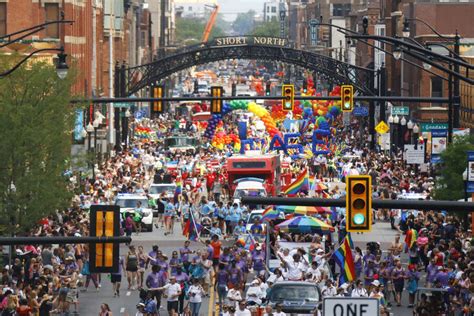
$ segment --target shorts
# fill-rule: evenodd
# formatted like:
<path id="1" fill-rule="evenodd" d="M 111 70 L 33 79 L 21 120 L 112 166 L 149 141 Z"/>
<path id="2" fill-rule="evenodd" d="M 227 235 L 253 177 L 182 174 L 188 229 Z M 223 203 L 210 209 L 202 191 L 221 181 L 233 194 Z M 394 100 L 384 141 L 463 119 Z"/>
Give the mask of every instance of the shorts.
<path id="1" fill-rule="evenodd" d="M 121 275 L 111 274 L 111 282 L 113 283 L 117 283 L 121 282 L 122 278 L 122 276 Z"/>
<path id="2" fill-rule="evenodd" d="M 138 271 L 138 267 L 131 268 L 127 267 L 126 270 L 126 271 L 131 272 L 137 272 Z"/>
<path id="3" fill-rule="evenodd" d="M 219 259 L 217 258 L 213 258 L 212 260 L 214 268 L 215 266 L 216 268 L 219 264 Z"/>
<path id="4" fill-rule="evenodd" d="M 172 309 L 176 312 L 178 311 L 178 301 L 168 301 L 167 304 L 167 309 L 169 313 Z"/>

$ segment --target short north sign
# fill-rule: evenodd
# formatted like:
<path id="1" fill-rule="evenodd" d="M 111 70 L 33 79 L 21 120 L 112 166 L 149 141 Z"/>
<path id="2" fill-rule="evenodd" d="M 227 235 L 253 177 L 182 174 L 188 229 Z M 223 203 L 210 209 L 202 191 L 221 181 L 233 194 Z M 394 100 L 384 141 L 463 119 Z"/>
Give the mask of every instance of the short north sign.
<path id="1" fill-rule="evenodd" d="M 323 316 L 370 316 L 379 315 L 379 300 L 375 298 L 364 298 L 342 297 L 329 297 L 323 299 Z"/>
<path id="2" fill-rule="evenodd" d="M 235 37 L 227 37 L 217 38 L 213 41 L 211 45 L 221 47 L 225 46 L 248 45 L 258 45 L 273 46 L 277 46 L 282 47 L 287 46 L 287 40 L 283 38 L 274 37 L 258 36 L 251 37 L 241 36 L 237 36 Z"/>

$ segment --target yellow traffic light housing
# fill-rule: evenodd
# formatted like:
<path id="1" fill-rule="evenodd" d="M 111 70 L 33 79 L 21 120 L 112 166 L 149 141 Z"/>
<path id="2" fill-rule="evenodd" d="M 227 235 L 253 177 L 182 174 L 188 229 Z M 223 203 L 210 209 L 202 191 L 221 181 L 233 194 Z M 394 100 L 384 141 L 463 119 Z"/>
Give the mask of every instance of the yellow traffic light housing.
<path id="1" fill-rule="evenodd" d="M 342 85 L 341 88 L 341 103 L 342 111 L 345 112 L 352 112 L 354 107 L 353 98 L 353 86 L 351 85 Z"/>
<path id="2" fill-rule="evenodd" d="M 90 208 L 90 236 L 95 237 L 107 237 L 120 236 L 120 207 L 113 205 L 92 205 Z M 119 243 L 97 243 L 95 244 L 90 244 L 90 266 L 89 268 L 91 273 L 114 273 L 118 272 L 119 266 Z"/>
<path id="3" fill-rule="evenodd" d="M 294 109 L 294 85 L 290 84 L 285 84 L 283 85 L 282 86 L 282 94 L 283 98 L 282 103 L 282 110 L 285 111 L 293 111 Z"/>
<path id="4" fill-rule="evenodd" d="M 221 99 L 213 99 L 211 102 L 211 113 L 214 114 L 220 114 L 222 111 L 223 104 L 223 100 Z M 223 96 L 223 88 L 220 86 L 212 86 L 211 89 L 211 96 L 214 98 L 219 98 Z"/>
<path id="5" fill-rule="evenodd" d="M 372 220 L 372 194 L 371 177 L 367 175 L 361 175 L 357 176 L 346 176 L 346 230 L 349 232 L 368 232 L 371 230 Z"/>
<path id="6" fill-rule="evenodd" d="M 155 98 L 163 98 L 164 90 L 164 86 L 162 85 L 155 85 L 157 86 L 152 86 L 152 97 Z M 164 108 L 163 104 L 164 104 L 162 100 L 157 100 L 152 102 L 152 113 L 156 113 L 158 114 L 163 112 Z"/>

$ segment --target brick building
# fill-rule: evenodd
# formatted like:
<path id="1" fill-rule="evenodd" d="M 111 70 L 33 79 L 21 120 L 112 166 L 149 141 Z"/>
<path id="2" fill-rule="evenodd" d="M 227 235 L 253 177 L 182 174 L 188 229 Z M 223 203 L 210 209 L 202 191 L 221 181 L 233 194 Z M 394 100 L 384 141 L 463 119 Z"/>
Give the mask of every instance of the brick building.
<path id="1" fill-rule="evenodd" d="M 50 21 L 59 20 L 63 11 L 66 20 L 74 20 L 74 24 L 55 24 L 47 26 L 45 30 L 28 37 L 19 44 L 7 46 L 3 51 L 8 52 L 15 50 L 22 54 L 27 54 L 39 48 L 57 48 L 63 45 L 68 56 L 68 64 L 75 69 L 77 75 L 72 93 L 76 95 L 95 96 L 109 96 L 109 75 L 110 53 L 112 53 L 112 63 L 118 61 L 133 65 L 151 60 L 150 48 L 152 44 L 148 31 L 150 27 L 149 11 L 143 6 L 145 0 L 0 0 L 0 36 Z M 52 51 L 36 55 L 36 59 L 41 59 L 53 63 L 57 52 Z M 112 49 L 110 49 L 109 39 L 112 34 Z"/>

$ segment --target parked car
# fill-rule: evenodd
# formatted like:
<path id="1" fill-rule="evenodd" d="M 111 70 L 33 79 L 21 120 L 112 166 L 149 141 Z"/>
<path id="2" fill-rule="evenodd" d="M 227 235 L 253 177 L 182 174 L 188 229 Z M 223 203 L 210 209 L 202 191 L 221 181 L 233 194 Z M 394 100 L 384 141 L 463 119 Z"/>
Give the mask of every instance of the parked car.
<path id="1" fill-rule="evenodd" d="M 132 213 L 132 217 L 137 211 L 138 202 L 141 202 L 141 220 L 142 226 L 149 232 L 153 231 L 153 210 L 148 207 L 148 201 L 147 197 L 139 194 L 120 194 L 116 197 L 115 204 L 116 205 L 120 206 L 120 212 L 123 219 L 126 213 Z"/>
<path id="2" fill-rule="evenodd" d="M 322 299 L 321 293 L 319 288 L 316 284 L 308 282 L 281 281 L 274 284 L 267 295 L 268 304 L 273 307 L 277 304 L 281 304 L 283 312 L 287 313 L 304 314 L 312 314 L 318 307 L 321 303 Z"/>

